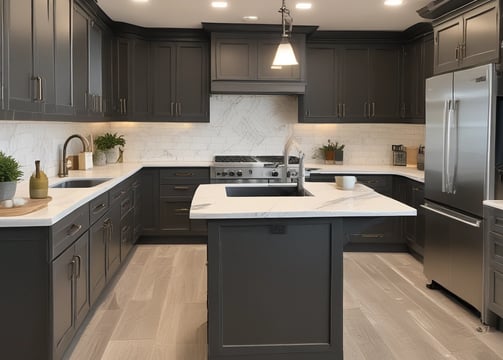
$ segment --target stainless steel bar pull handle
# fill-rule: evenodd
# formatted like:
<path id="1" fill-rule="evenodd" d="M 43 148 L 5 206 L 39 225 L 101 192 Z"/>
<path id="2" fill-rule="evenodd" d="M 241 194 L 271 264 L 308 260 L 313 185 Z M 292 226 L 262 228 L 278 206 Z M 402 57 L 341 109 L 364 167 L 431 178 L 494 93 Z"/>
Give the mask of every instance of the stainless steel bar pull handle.
<path id="1" fill-rule="evenodd" d="M 427 204 L 421 204 L 420 206 L 423 208 L 427 210 L 438 214 L 449 218 L 463 223 L 470 226 L 477 228 L 480 228 L 481 224 L 481 220 L 469 218 L 468 217 L 465 219 L 448 213 L 439 209 L 435 208 L 432 207 Z"/>
<path id="2" fill-rule="evenodd" d="M 447 192 L 447 178 L 446 174 L 447 170 L 446 171 L 447 156 L 446 152 L 447 146 L 446 142 L 447 136 L 448 113 L 450 109 L 450 100 L 445 100 L 444 105 L 444 111 L 442 121 L 442 189 L 441 189 L 443 193 Z"/>
<path id="3" fill-rule="evenodd" d="M 39 76 L 35 76 L 31 78 L 37 82 L 36 87 L 36 94 L 33 99 L 35 101 L 41 101 L 43 100 L 43 96 L 42 91 L 43 91 L 42 78 Z"/>
<path id="4" fill-rule="evenodd" d="M 344 119 L 346 112 L 345 108 L 346 110 L 345 103 L 343 103 L 342 106 L 342 116 Z"/>
<path id="5" fill-rule="evenodd" d="M 375 117 L 375 102 L 372 102 L 372 117 Z"/>
<path id="6" fill-rule="evenodd" d="M 174 109 L 175 103 L 173 102 L 171 102 L 171 116 L 175 116 Z"/>

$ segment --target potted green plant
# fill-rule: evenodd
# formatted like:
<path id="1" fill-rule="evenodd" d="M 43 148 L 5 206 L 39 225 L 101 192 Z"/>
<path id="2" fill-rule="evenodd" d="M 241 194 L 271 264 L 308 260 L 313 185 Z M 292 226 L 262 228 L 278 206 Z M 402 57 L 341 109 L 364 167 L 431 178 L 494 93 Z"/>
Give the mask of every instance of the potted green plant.
<path id="1" fill-rule="evenodd" d="M 117 135 L 117 133 L 112 134 L 107 132 L 103 135 L 101 135 L 95 138 L 94 143 L 96 147 L 97 152 L 101 151 L 105 153 L 106 159 L 106 163 L 110 164 L 115 163 L 119 160 L 119 156 L 122 149 L 118 148 L 124 146 L 126 142 L 123 135 Z M 100 155 L 96 154 L 95 159 L 95 163 L 99 156 Z M 98 162 L 97 165 L 101 165 Z"/>
<path id="2" fill-rule="evenodd" d="M 341 144 L 340 146 L 338 142 L 332 142 L 329 138 L 326 144 L 319 148 L 320 151 L 322 151 L 324 159 L 327 164 L 342 164 L 343 162 L 343 150 L 345 146 L 345 145 Z"/>
<path id="3" fill-rule="evenodd" d="M 0 151 L 0 201 L 9 200 L 13 198 L 15 194 L 17 185 L 17 181 L 21 180 L 23 173 L 20 164 L 12 157 L 7 155 Z"/>

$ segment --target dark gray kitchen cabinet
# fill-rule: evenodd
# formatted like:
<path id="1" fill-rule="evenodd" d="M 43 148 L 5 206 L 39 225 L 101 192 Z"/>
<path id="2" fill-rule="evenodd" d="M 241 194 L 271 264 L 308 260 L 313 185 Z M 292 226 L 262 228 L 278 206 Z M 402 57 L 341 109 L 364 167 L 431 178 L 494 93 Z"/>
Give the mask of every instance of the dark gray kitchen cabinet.
<path id="1" fill-rule="evenodd" d="M 399 46 L 347 46 L 342 51 L 341 91 L 342 115 L 343 122 L 395 122 L 400 121 L 400 71 L 401 63 Z"/>
<path id="2" fill-rule="evenodd" d="M 208 360 L 239 359 L 282 359 L 343 360 L 342 337 L 342 219 L 258 219 L 236 220 L 209 220 L 208 243 Z"/>
<path id="3" fill-rule="evenodd" d="M 128 113 L 129 108 L 128 106 L 130 96 L 129 92 L 130 84 L 130 62 L 132 43 L 130 40 L 122 38 L 118 38 L 116 44 L 117 49 L 114 53 L 113 64 L 115 79 L 113 83 L 113 94 L 117 96 L 114 100 L 114 109 L 119 118 L 125 118 Z"/>
<path id="4" fill-rule="evenodd" d="M 130 63 L 131 65 L 129 78 L 131 79 L 129 86 L 130 111 L 129 116 L 134 116 L 134 119 L 138 121 L 147 120 L 149 113 L 149 98 L 150 94 L 149 83 L 149 44 L 147 41 L 135 39 L 136 40 L 132 40 L 132 49 Z M 128 109 L 126 107 L 126 114 Z"/>
<path id="5" fill-rule="evenodd" d="M 211 92 L 216 93 L 305 93 L 305 34 L 293 34 L 290 39 L 299 65 L 285 66 L 278 68 L 271 68 L 275 53 L 281 38 L 277 33 L 225 33 L 213 32 L 211 43 Z"/>
<path id="6" fill-rule="evenodd" d="M 433 75 L 433 36 L 427 35 L 406 44 L 403 49 L 403 66 L 402 89 L 401 116 L 405 121 L 413 123 L 424 123 L 425 119 L 425 79 Z"/>
<path id="7" fill-rule="evenodd" d="M 436 74 L 472 66 L 499 61 L 500 52 L 499 47 L 500 27 L 499 10 L 498 1 L 491 1 L 487 2 L 476 2 L 471 6 L 464 13 L 453 18 L 446 19 L 434 25 L 435 50 L 434 59 L 434 73 Z"/>
<path id="8" fill-rule="evenodd" d="M 333 122 L 339 120 L 343 115 L 343 110 L 340 98 L 340 85 L 339 81 L 340 75 L 340 51 L 336 46 L 324 45 L 314 45 L 307 45 L 306 54 L 306 72 L 307 82 L 305 95 L 299 98 L 299 107 L 304 113 L 300 121 L 305 122 Z"/>
<path id="9" fill-rule="evenodd" d="M 151 42 L 152 55 L 150 63 L 151 73 L 151 94 L 152 108 L 151 119 L 158 121 L 175 121 L 208 122 L 209 118 L 208 47 L 206 43 L 198 42 Z"/>
<path id="10" fill-rule="evenodd" d="M 89 60 L 88 100 L 88 111 L 91 113 L 103 113 L 103 101 L 102 97 L 103 93 L 103 66 L 102 62 L 103 40 L 103 31 L 93 20 L 88 20 L 89 38 L 89 52 L 88 56 Z"/>
<path id="11" fill-rule="evenodd" d="M 89 38 L 88 19 L 85 13 L 76 5 L 74 5 L 73 12 L 73 96 L 75 115 L 80 116 L 87 115 L 88 108 L 89 92 Z"/>
<path id="12" fill-rule="evenodd" d="M 484 289 L 487 312 L 487 322 L 491 325 L 496 326 L 499 318 L 503 318 L 503 211 L 494 207 L 484 206 L 485 231 L 484 243 L 485 285 Z"/>
<path id="13" fill-rule="evenodd" d="M 54 5 L 53 0 L 48 0 L 32 2 L 31 0 L 17 0 L 8 2 L 8 15 L 7 22 L 9 78 L 7 93 L 9 110 L 30 113 L 43 113 L 45 104 L 48 108 L 55 105 L 54 71 Z"/>
<path id="14" fill-rule="evenodd" d="M 402 225 L 402 217 L 372 217 L 356 218 L 351 217 L 343 219 L 344 247 L 344 251 L 404 251 L 407 249 L 406 244 L 403 238 L 401 229 Z"/>
<path id="15" fill-rule="evenodd" d="M 424 251 L 425 231 L 425 217 L 424 210 L 421 206 L 424 202 L 424 184 L 413 180 L 405 179 L 407 184 L 406 189 L 406 198 L 404 202 L 408 205 L 415 208 L 417 212 L 417 216 L 413 217 L 404 217 L 404 235 L 409 249 L 411 250 L 420 256 L 423 256 Z"/>
<path id="16" fill-rule="evenodd" d="M 51 270 L 52 274 L 52 287 L 53 303 L 52 307 L 53 319 L 53 358 L 58 359 L 62 358 L 63 354 L 88 312 L 90 307 L 88 282 L 89 276 L 88 259 L 89 261 L 89 235 L 87 231 L 71 246 L 67 249 L 52 262 Z"/>
<path id="17" fill-rule="evenodd" d="M 54 49 L 55 59 L 54 68 L 56 69 L 55 76 L 55 114 L 73 115 L 72 82 L 72 11 L 72 0 L 54 0 Z"/>
<path id="18" fill-rule="evenodd" d="M 142 231 L 142 215 L 141 210 L 143 193 L 142 195 L 141 176 L 142 175 L 138 174 L 133 177 L 131 185 L 132 196 L 133 202 L 133 213 L 134 211 L 133 220 L 134 227 L 133 230 L 133 243 L 136 243 L 140 236 Z"/>
<path id="19" fill-rule="evenodd" d="M 165 239 L 177 241 L 190 241 L 194 239 L 205 238 L 207 233 L 206 220 L 191 220 L 189 216 L 191 203 L 194 193 L 199 185 L 209 183 L 209 169 L 205 167 L 199 168 L 172 167 L 174 168 L 146 168 L 141 171 L 141 189 L 142 193 L 141 206 L 142 241 L 150 242 Z"/>

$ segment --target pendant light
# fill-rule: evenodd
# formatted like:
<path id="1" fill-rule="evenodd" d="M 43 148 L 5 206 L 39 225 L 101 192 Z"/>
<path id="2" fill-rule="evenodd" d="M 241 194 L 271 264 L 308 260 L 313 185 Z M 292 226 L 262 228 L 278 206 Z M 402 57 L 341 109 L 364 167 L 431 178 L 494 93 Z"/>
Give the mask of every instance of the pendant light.
<path id="1" fill-rule="evenodd" d="M 292 65 L 299 65 L 296 58 L 291 44 L 289 40 L 289 35 L 292 31 L 293 19 L 290 14 L 290 10 L 286 8 L 285 1 L 286 0 L 282 0 L 282 6 L 279 10 L 282 16 L 282 38 L 275 55 L 273 62 L 272 67 L 276 67 Z"/>

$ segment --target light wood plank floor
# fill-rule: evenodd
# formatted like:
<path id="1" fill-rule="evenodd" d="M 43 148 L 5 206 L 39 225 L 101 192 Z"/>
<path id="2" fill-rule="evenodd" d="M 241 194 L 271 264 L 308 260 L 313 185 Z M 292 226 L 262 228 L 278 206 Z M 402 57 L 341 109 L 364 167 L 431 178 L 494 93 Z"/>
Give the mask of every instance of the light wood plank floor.
<path id="1" fill-rule="evenodd" d="M 493 330 L 478 332 L 480 323 L 477 317 L 438 291 L 426 289 L 421 264 L 408 254 L 371 253 L 344 253 L 344 346 L 345 360 L 433 360 L 440 359 L 463 360 L 503 360 L 503 333 Z M 202 245 L 143 245 L 136 247 L 133 255 L 100 302 L 67 356 L 68 360 L 141 360 L 202 360 L 207 358 L 206 335 L 206 247 Z"/>

